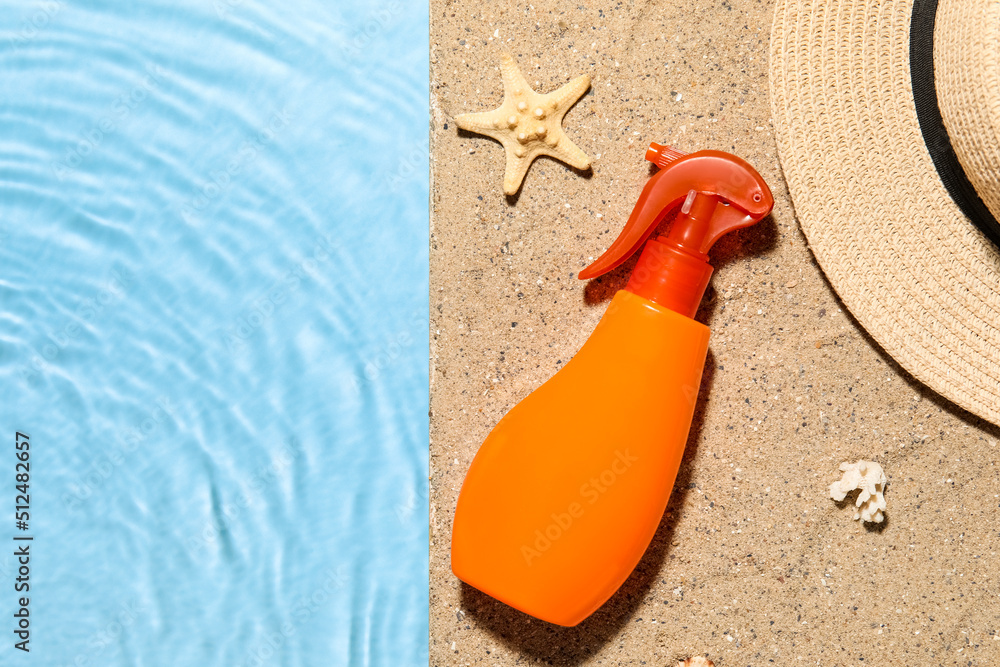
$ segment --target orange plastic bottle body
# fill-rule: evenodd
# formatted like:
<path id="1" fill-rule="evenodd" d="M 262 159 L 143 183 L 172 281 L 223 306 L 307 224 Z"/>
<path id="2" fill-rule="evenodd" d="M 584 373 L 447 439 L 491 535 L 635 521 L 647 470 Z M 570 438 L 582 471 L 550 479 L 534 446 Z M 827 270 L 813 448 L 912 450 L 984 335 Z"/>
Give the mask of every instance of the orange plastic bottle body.
<path id="1" fill-rule="evenodd" d="M 684 451 L 707 352 L 709 329 L 704 325 L 623 289 L 616 294 L 592 336 L 562 370 L 512 409 L 493 429 L 472 463 L 459 497 L 453 526 L 452 570 L 461 580 L 526 613 L 559 625 L 575 626 L 602 605 L 628 577 L 652 539 L 666 507 Z"/>

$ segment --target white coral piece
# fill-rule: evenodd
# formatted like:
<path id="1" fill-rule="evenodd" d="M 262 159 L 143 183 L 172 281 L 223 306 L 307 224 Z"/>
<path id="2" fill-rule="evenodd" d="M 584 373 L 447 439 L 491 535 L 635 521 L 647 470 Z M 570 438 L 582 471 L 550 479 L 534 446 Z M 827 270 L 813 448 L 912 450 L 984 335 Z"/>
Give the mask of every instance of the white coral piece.
<path id="1" fill-rule="evenodd" d="M 853 518 L 865 522 L 882 522 L 884 517 L 883 512 L 886 507 L 886 502 L 883 494 L 887 480 L 886 476 L 881 466 L 877 463 L 861 460 L 853 464 L 845 462 L 841 464 L 839 468 L 843 473 L 842 479 L 830 485 L 830 494 L 832 499 L 839 502 L 843 500 L 850 491 L 861 489 L 855 504 L 859 508 Z"/>

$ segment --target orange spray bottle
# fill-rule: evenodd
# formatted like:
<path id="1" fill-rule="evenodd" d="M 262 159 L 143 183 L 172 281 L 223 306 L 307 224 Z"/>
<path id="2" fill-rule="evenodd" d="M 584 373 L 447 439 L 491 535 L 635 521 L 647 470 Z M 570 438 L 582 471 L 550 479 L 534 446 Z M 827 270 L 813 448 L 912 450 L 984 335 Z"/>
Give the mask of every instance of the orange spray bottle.
<path id="1" fill-rule="evenodd" d="M 679 209 L 667 235 L 648 241 L 626 286 L 614 296 L 596 329 L 577 354 L 554 376 L 509 411 L 488 436 L 471 465 L 459 495 L 452 533 L 452 570 L 461 580 L 532 616 L 564 626 L 575 626 L 601 606 L 626 580 L 651 541 L 668 502 L 686 444 L 707 352 L 709 328 L 693 319 L 712 273 L 706 253 L 722 234 L 753 224 L 767 215 L 773 206 L 772 194 L 758 173 L 739 157 L 713 150 L 686 155 L 653 143 L 645 157 L 661 168 L 647 183 L 621 235 L 601 257 L 578 275 L 585 280 L 614 269 L 639 249 L 669 212 Z"/>

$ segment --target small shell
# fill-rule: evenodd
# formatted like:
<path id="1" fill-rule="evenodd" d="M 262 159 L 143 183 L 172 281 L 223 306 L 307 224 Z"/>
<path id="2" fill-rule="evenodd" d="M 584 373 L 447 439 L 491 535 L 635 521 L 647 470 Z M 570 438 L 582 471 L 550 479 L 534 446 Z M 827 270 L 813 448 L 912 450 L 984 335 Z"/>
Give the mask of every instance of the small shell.
<path id="1" fill-rule="evenodd" d="M 714 662 L 702 656 L 694 656 L 685 660 L 678 662 L 678 667 L 714 667 Z"/>

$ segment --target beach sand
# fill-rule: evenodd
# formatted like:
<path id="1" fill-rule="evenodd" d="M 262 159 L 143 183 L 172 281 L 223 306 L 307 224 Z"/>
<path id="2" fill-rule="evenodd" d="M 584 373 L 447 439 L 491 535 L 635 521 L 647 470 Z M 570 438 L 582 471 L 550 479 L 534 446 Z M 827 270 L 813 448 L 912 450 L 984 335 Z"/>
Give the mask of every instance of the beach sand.
<path id="1" fill-rule="evenodd" d="M 746 0 L 593 3 L 569 2 L 500 3 L 431 1 L 431 423 L 430 665 L 669 665 L 694 654 L 706 654 L 718 665 L 991 665 L 1000 663 L 1000 430 L 932 393 L 895 364 L 852 318 L 827 283 L 798 226 L 778 161 L 768 99 L 767 55 L 772 3 Z M 716 271 L 697 319 L 713 329 L 709 355 L 687 449 L 665 517 L 639 566 L 614 597 L 580 626 L 565 629 L 528 617 L 458 581 L 449 569 L 450 528 L 460 485 L 478 448 L 498 419 L 569 360 L 592 332 L 613 294 L 624 286 L 635 260 L 588 284 L 575 275 L 616 238 L 651 170 L 642 157 L 651 140 L 689 152 L 709 148 L 734 152 L 755 166 L 772 188 L 776 201 L 772 217 L 720 241 L 711 254 Z M 566 134 L 593 159 L 592 171 L 583 174 L 546 157 L 534 162 L 517 197 L 503 196 L 504 149 L 491 139 L 456 130 L 453 115 L 496 108 L 503 96 L 497 56 L 502 45 L 510 49 L 534 89 L 547 93 L 580 74 L 590 73 L 593 87 L 565 117 Z M 828 499 L 841 461 L 877 460 L 888 474 L 886 522 L 871 528 L 852 520 L 853 507 Z M 599 396 L 611 406 L 621 397 Z"/>

